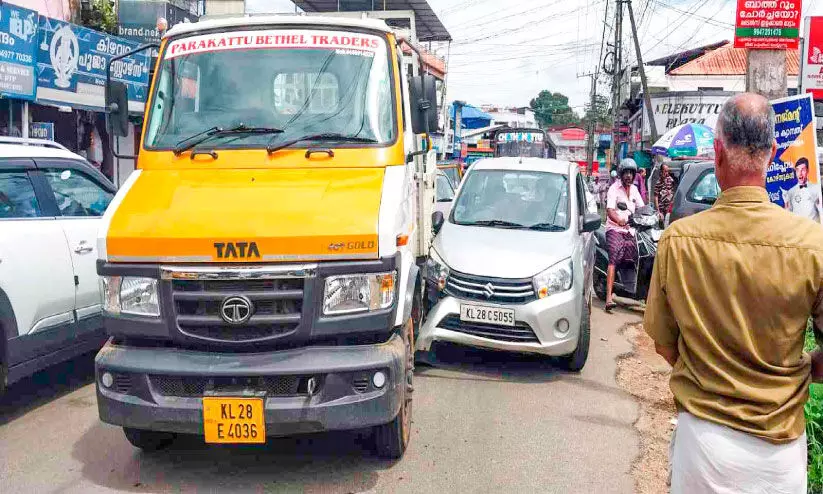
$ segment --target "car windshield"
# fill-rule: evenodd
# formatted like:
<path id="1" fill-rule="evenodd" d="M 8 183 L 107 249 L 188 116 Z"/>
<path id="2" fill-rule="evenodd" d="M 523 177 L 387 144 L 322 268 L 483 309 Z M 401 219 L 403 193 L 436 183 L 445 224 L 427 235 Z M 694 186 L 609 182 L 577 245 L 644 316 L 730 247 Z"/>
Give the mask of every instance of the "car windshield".
<path id="1" fill-rule="evenodd" d="M 242 32 L 218 33 L 178 39 L 169 43 L 158 75 L 145 138 L 145 147 L 153 149 L 172 149 L 182 141 L 215 129 L 257 129 L 257 132 L 218 133 L 208 140 L 209 147 L 264 147 L 310 135 L 332 135 L 359 138 L 364 142 L 375 141 L 375 145 L 391 143 L 396 137 L 391 72 L 385 40 L 378 36 L 360 33 L 311 30 L 259 30 Z M 261 132 L 262 129 L 276 129 L 272 132 Z M 346 145 L 365 145 L 355 142 Z"/>
<path id="2" fill-rule="evenodd" d="M 454 200 L 454 190 L 452 186 L 451 182 L 447 176 L 442 174 L 438 174 L 436 181 L 436 202 L 446 202 Z"/>
<path id="3" fill-rule="evenodd" d="M 569 188 L 567 176 L 555 173 L 530 171 L 478 170 L 468 174 L 456 200 L 453 211 L 452 220 L 455 224 L 497 227 L 502 228 L 522 228 L 544 230 L 567 230 L 569 223 Z"/>

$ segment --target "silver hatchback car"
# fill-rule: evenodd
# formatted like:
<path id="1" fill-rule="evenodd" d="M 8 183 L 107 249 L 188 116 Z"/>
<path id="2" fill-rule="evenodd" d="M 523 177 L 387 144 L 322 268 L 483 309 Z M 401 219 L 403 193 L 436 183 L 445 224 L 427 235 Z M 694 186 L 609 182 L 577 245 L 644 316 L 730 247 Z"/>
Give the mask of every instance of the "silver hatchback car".
<path id="1" fill-rule="evenodd" d="M 594 247 L 592 233 L 600 226 L 601 218 L 589 205 L 585 182 L 576 164 L 558 160 L 534 158 L 495 158 L 476 162 L 464 178 L 448 218 L 436 212 L 432 221 L 437 232 L 426 268 L 428 315 L 418 336 L 417 351 L 429 352 L 436 340 L 477 347 L 558 357 L 564 367 L 573 371 L 581 371 L 587 359 L 590 339 L 590 317 Z"/>

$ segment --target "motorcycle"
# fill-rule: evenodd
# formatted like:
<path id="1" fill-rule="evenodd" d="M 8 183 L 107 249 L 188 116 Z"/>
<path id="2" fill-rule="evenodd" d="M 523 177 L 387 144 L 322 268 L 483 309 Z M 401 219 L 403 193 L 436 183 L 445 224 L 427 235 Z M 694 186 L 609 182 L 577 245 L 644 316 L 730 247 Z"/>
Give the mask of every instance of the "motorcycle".
<path id="1" fill-rule="evenodd" d="M 658 227 L 659 219 L 653 208 L 647 205 L 637 209 L 635 213 L 630 216 L 629 223 L 636 231 L 635 238 L 637 244 L 638 262 L 616 266 L 613 290 L 614 295 L 640 301 L 645 300 L 648 293 L 654 263 L 657 251 L 657 244 L 662 233 Z M 600 300 L 606 301 L 607 279 L 607 270 L 609 262 L 609 256 L 605 230 L 602 226 L 595 234 L 595 264 L 593 276 L 593 281 L 595 293 Z M 616 206 L 622 211 L 628 210 L 628 206 L 624 203 L 620 203 Z"/>

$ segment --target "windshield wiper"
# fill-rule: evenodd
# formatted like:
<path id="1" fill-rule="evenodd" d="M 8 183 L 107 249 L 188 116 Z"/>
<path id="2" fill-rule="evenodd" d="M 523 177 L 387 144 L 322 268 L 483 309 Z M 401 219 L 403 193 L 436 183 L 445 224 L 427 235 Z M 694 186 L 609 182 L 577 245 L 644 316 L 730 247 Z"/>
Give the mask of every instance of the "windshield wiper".
<path id="1" fill-rule="evenodd" d="M 174 153 L 178 155 L 214 137 L 242 134 L 273 134 L 278 135 L 284 132 L 282 129 L 267 127 L 251 127 L 241 124 L 233 128 L 225 129 L 218 127 L 213 127 L 194 135 L 180 141 L 175 145 Z"/>
<path id="2" fill-rule="evenodd" d="M 286 148 L 303 141 L 319 141 L 324 140 L 346 142 L 363 143 L 374 144 L 378 143 L 377 139 L 334 133 L 321 133 L 317 134 L 312 134 L 303 136 L 289 140 L 275 146 L 271 144 L 277 136 L 273 136 L 267 147 L 267 153 L 272 154 L 282 149 Z"/>
<path id="3" fill-rule="evenodd" d="M 565 227 L 551 223 L 539 223 L 537 224 L 531 225 L 527 227 L 530 230 L 553 232 L 565 231 L 566 229 Z"/>
<path id="4" fill-rule="evenodd" d="M 526 226 L 521 224 L 511 222 L 502 220 L 484 220 L 474 222 L 460 223 L 458 224 L 465 226 L 485 226 L 507 228 L 526 228 Z"/>

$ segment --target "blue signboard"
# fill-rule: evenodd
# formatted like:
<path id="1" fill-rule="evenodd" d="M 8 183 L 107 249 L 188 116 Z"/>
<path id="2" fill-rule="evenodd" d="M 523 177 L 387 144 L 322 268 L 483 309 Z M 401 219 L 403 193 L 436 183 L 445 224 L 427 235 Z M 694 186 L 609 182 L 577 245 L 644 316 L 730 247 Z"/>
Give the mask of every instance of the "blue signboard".
<path id="1" fill-rule="evenodd" d="M 137 42 L 127 40 L 47 17 L 40 17 L 40 42 L 37 59 L 38 100 L 101 111 L 105 105 L 106 66 L 112 57 L 126 53 L 140 46 Z M 112 66 L 112 79 L 126 83 L 128 90 L 129 108 L 133 111 L 141 111 L 146 100 L 149 80 L 149 52 L 145 51 L 133 56 L 116 61 Z"/>
<path id="2" fill-rule="evenodd" d="M 30 125 L 29 137 L 34 138 L 41 139 L 45 139 L 54 141 L 55 139 L 54 122 L 32 122 Z"/>
<path id="3" fill-rule="evenodd" d="M 34 100 L 36 93 L 36 78 L 35 74 L 38 19 L 38 14 L 34 11 L 14 6 L 3 2 L 0 6 L 0 95 L 7 97 Z"/>

